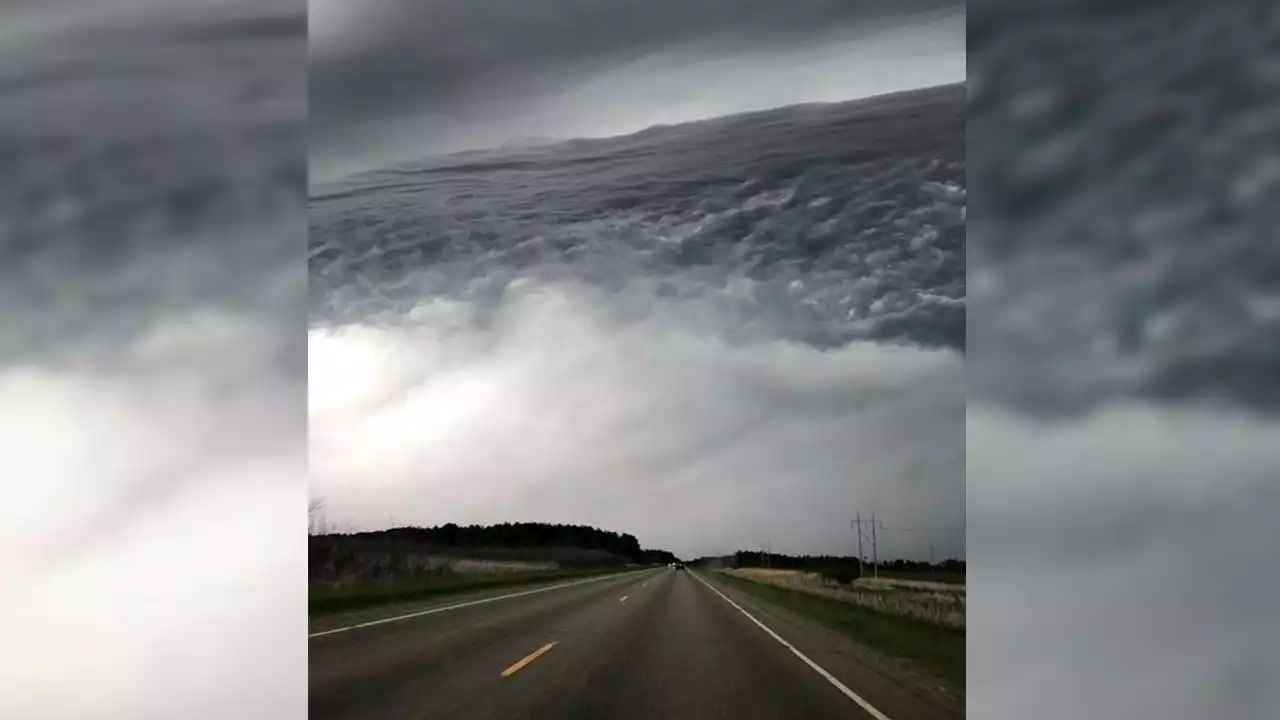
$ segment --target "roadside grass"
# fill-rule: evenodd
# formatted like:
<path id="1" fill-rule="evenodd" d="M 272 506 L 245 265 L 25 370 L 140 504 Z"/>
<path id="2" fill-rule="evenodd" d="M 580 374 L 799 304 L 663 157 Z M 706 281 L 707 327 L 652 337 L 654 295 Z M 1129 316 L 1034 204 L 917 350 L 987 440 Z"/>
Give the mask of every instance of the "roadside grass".
<path id="1" fill-rule="evenodd" d="M 944 627 L 906 617 L 890 615 L 851 603 L 738 577 L 725 572 L 718 572 L 717 576 L 724 582 L 766 602 L 770 602 L 815 620 L 881 653 L 931 673 L 962 692 L 965 685 L 966 633 L 964 629 Z"/>
<path id="2" fill-rule="evenodd" d="M 899 580 L 929 582 L 962 585 L 967 584 L 967 575 L 962 573 L 926 572 L 900 572 L 881 570 L 880 577 Z"/>
<path id="3" fill-rule="evenodd" d="M 333 586 L 312 584 L 309 593 L 309 616 L 315 617 L 397 603 L 424 601 L 446 596 L 483 590 L 504 588 L 617 573 L 629 569 L 620 567 L 580 569 L 516 573 L 452 574 L 433 578 L 408 581 L 394 581 Z"/>
<path id="4" fill-rule="evenodd" d="M 740 568 L 723 570 L 728 575 L 855 604 L 883 614 L 900 616 L 933 624 L 962 629 L 966 626 L 966 587 L 962 585 L 912 580 L 866 577 L 842 583 L 823 573 L 784 569 Z"/>

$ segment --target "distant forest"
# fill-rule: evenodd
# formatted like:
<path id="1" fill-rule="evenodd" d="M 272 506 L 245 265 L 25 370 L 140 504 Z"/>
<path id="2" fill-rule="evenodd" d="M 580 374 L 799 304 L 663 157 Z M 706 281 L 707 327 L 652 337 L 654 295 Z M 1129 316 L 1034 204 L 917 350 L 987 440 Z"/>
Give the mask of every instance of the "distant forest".
<path id="1" fill-rule="evenodd" d="M 677 558 L 669 551 L 642 548 L 637 538 L 630 534 L 613 532 L 589 526 L 526 522 L 489 525 L 459 525 L 451 523 L 433 527 L 404 527 L 378 531 L 339 534 L 329 533 L 317 536 L 323 538 L 343 537 L 347 542 L 383 544 L 401 546 L 457 548 L 498 548 L 513 549 L 536 548 L 572 548 L 600 551 L 641 564 L 672 562 Z"/>
<path id="2" fill-rule="evenodd" d="M 856 556 L 811 555 L 793 556 L 782 554 L 740 550 L 731 555 L 702 557 L 694 564 L 739 568 L 769 568 L 799 570 L 822 573 L 841 579 L 858 577 L 858 561 Z M 914 577 L 944 580 L 949 579 L 962 579 L 966 572 L 966 561 L 949 559 L 936 563 L 900 559 L 880 560 L 878 565 L 880 574 L 885 576 Z M 871 567 L 870 561 L 864 561 L 864 572 L 870 575 Z"/>

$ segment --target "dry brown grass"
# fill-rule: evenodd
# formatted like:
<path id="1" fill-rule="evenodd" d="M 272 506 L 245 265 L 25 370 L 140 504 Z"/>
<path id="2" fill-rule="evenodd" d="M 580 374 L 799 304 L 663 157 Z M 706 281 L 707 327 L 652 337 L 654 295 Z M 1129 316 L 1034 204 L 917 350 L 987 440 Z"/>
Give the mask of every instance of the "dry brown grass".
<path id="1" fill-rule="evenodd" d="M 446 567 L 453 572 L 465 575 L 484 575 L 518 573 L 526 573 L 556 570 L 559 566 L 554 562 L 513 561 L 463 558 L 432 558 L 439 561 L 441 567 Z"/>
<path id="2" fill-rule="evenodd" d="M 870 589 L 878 589 L 882 588 L 910 590 L 930 592 L 955 593 L 962 595 L 966 594 L 966 586 L 962 584 L 892 578 L 881 578 L 870 577 L 858 579 L 858 585 Z"/>
<path id="3" fill-rule="evenodd" d="M 729 574 L 745 579 L 851 603 L 887 614 L 911 618 L 946 627 L 965 628 L 966 595 L 964 586 L 942 583 L 881 578 L 863 578 L 850 585 L 843 585 L 815 573 L 801 571 L 754 568 L 725 570 Z"/>

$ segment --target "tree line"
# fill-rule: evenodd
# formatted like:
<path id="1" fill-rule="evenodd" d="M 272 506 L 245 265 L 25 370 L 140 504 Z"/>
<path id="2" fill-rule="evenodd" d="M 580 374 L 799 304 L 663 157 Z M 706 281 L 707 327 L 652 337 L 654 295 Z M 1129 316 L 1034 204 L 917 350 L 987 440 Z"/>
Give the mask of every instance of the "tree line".
<path id="1" fill-rule="evenodd" d="M 842 580 L 859 577 L 859 564 L 856 556 L 816 555 L 790 555 L 748 550 L 739 550 L 731 555 L 701 557 L 695 563 L 701 565 L 713 565 L 736 568 L 768 568 L 797 570 L 822 573 Z M 900 559 L 881 560 L 878 565 L 881 575 L 933 577 L 964 577 L 966 570 L 966 561 L 951 558 L 935 563 Z M 864 560 L 863 571 L 868 574 L 872 571 L 870 562 Z"/>
<path id="2" fill-rule="evenodd" d="M 666 550 L 642 548 L 635 535 L 610 531 L 584 525 L 525 522 L 515 523 L 505 522 L 492 525 L 459 525 L 452 523 L 429 527 L 408 526 L 383 530 L 341 534 L 352 539 L 385 541 L 390 544 L 463 548 L 529 548 L 568 547 L 603 551 L 640 563 L 667 563 L 677 558 Z M 334 535 L 326 532 L 319 537 Z"/>

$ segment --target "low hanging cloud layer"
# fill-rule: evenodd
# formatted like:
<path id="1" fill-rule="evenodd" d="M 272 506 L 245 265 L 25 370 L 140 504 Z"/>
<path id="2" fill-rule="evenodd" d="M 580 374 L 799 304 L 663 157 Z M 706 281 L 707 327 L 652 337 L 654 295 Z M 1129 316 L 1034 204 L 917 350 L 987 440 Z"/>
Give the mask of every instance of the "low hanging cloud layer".
<path id="1" fill-rule="evenodd" d="M 878 516 L 881 557 L 963 557 L 964 87 L 954 85 L 862 102 L 790 108 L 649 131 L 623 138 L 470 153 L 355 176 L 311 196 L 311 465 L 313 488 L 339 527 L 528 521 L 581 523 L 636 535 L 642 543 L 690 557 L 767 546 L 777 552 L 847 554 L 857 549 L 850 521 L 858 514 Z"/>
<path id="2" fill-rule="evenodd" d="M 967 478 L 970 508 L 969 705 L 976 717 L 1061 719 L 1096 716 L 1168 720 L 1277 717 L 1280 711 L 1275 520 L 1280 476 L 1276 314 L 1280 165 L 1273 141 L 1278 129 L 1274 7 L 1178 3 L 1118 3 L 1074 13 L 1066 2 L 1032 16 L 1021 3 L 986 1 L 972 5 L 970 141 L 983 150 L 972 158 L 969 175 L 983 204 L 969 234 L 971 289 Z"/>
<path id="3" fill-rule="evenodd" d="M 305 136 L 303 5 L 293 1 L 245 2 L 60 1 L 17 6 L 13 26 L 0 19 L 0 34 L 21 27 L 0 70 L 0 161 L 6 173 L 0 192 L 0 304 L 6 312 L 0 339 L 0 455 L 4 460 L 0 525 L 0 717 L 45 719 L 296 718 L 306 715 L 305 576 L 305 270 L 303 265 Z"/>
<path id="4" fill-rule="evenodd" d="M 876 511 L 888 528 L 881 532 L 881 557 L 927 557 L 931 544 L 941 553 L 964 557 L 963 365 L 954 351 L 855 343 L 830 352 L 780 340 L 729 341 L 716 332 L 729 324 L 710 307 L 683 302 L 619 310 L 629 299 L 580 286 L 552 285 L 511 293 L 486 331 L 467 326 L 465 305 L 441 300 L 420 309 L 415 328 L 347 326 L 311 332 L 312 488 L 336 510 L 335 522 L 356 527 L 519 520 L 584 523 L 636 534 L 642 541 L 689 557 L 768 545 L 779 553 L 851 552 L 854 537 L 848 523 L 855 513 Z"/>
<path id="5" fill-rule="evenodd" d="M 830 102 L 964 80 L 964 5 L 936 0 L 860 3 L 813 0 L 785 4 L 734 0 L 635 3 L 624 0 L 538 2 L 448 0 L 427 5 L 399 0 L 312 0 L 311 120 L 313 177 L 319 180 L 439 153 L 538 138 L 600 137 L 633 132 L 658 123 L 673 123 L 803 102 Z"/>

